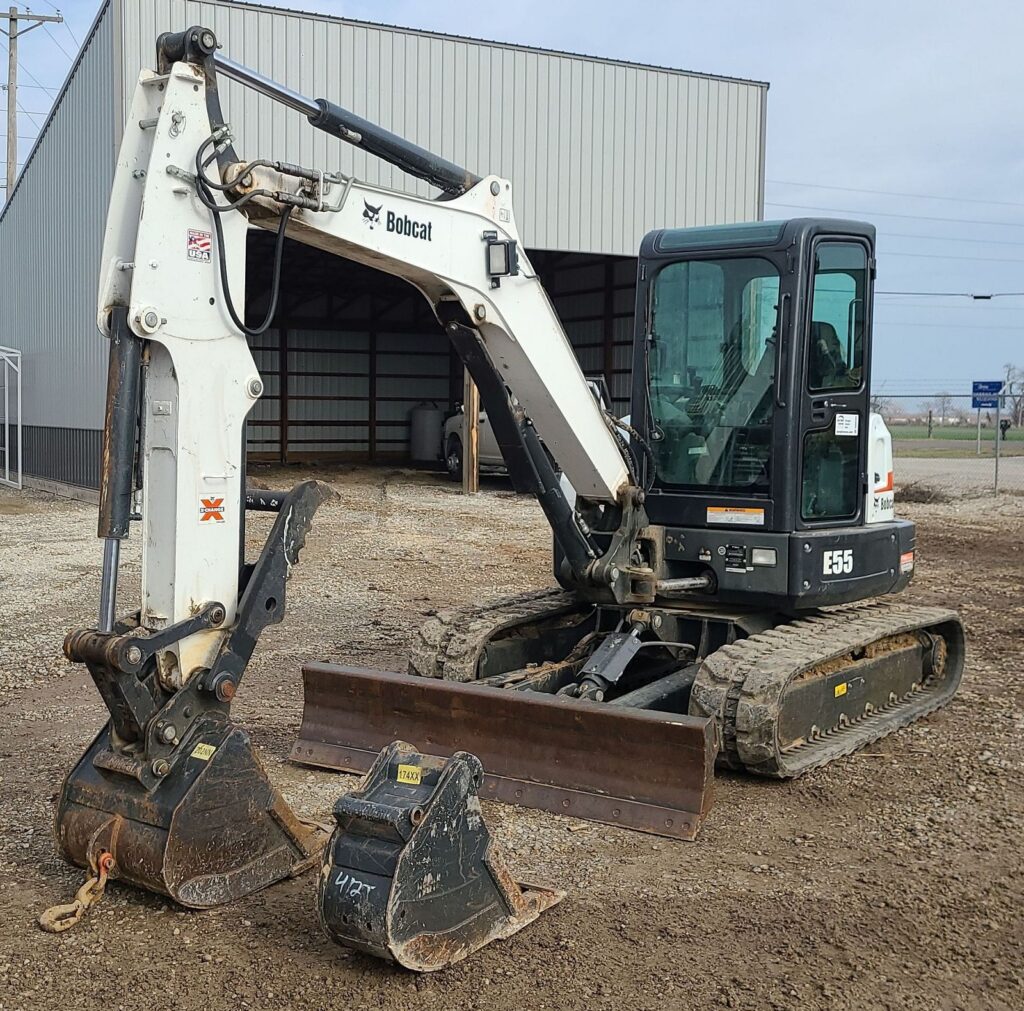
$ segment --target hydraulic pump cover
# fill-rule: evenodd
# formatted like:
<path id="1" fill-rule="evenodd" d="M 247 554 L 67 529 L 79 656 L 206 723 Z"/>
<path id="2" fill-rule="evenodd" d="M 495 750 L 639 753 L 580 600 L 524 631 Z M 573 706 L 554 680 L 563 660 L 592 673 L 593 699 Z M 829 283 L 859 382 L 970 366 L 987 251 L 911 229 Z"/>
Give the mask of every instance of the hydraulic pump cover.
<path id="1" fill-rule="evenodd" d="M 340 797 L 333 812 L 337 825 L 327 848 L 319 882 L 318 901 L 321 924 L 331 939 L 420 972 L 442 969 L 492 941 L 510 936 L 564 897 L 564 892 L 537 885 L 519 885 L 510 875 L 501 852 L 484 823 L 478 793 L 484 772 L 478 758 L 462 751 L 447 759 L 420 754 L 408 744 L 396 741 L 383 749 L 357 789 Z"/>

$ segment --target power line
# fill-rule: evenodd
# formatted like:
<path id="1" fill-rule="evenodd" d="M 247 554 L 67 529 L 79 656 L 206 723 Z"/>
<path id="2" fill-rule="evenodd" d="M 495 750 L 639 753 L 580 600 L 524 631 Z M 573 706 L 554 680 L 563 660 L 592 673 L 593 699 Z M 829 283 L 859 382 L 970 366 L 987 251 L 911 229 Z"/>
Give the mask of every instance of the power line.
<path id="1" fill-rule="evenodd" d="M 968 329 L 972 330 L 1024 332 L 1024 326 L 987 325 L 983 324 L 937 323 L 890 321 L 879 321 L 875 323 L 880 326 L 893 327 L 912 327 L 963 330 Z"/>
<path id="2" fill-rule="evenodd" d="M 887 311 L 896 309 L 921 308 L 937 311 L 946 312 L 955 310 L 973 313 L 984 312 L 999 312 L 1020 314 L 1024 312 L 1024 306 L 1000 307 L 978 303 L 955 305 L 950 304 L 938 305 L 922 301 L 910 301 L 908 302 L 881 302 L 876 305 L 876 309 L 883 309 Z"/>
<path id="3" fill-rule="evenodd" d="M 982 239 L 960 236 L 933 236 L 917 234 L 891 232 L 887 230 L 882 233 L 881 238 L 903 238 L 924 240 L 936 242 L 941 241 L 950 241 L 970 243 L 975 244 L 1024 246 L 1024 240 L 999 240 L 986 238 Z"/>
<path id="4" fill-rule="evenodd" d="M 775 185 L 782 185 L 860 193 L 908 198 L 939 200 L 954 202 L 975 203 L 996 206 L 1024 207 L 1024 203 L 1011 201 L 994 201 L 977 198 L 961 197 L 955 197 L 943 195 L 882 190 L 790 181 L 769 179 L 765 181 Z"/>
<path id="5" fill-rule="evenodd" d="M 80 46 L 82 45 L 75 37 L 75 33 L 72 30 L 66 19 L 63 19 L 63 11 L 54 3 L 50 3 L 50 0 L 43 0 L 43 3 L 52 10 L 54 14 L 59 14 L 61 18 L 60 24 L 68 30 L 74 40 L 75 39 L 75 45 Z"/>
<path id="6" fill-rule="evenodd" d="M 56 89 L 45 86 L 31 73 L 20 59 L 18 63 L 19 68 L 34 82 L 37 89 L 45 91 L 56 97 Z M 2 46 L 5 52 L 8 51 L 5 43 L 0 40 L 0 46 Z M 30 87 L 25 85 L 21 85 L 21 87 Z"/>
<path id="7" fill-rule="evenodd" d="M 875 295 L 902 296 L 963 297 L 979 300 L 987 300 L 998 297 L 1017 297 L 1024 296 L 1024 292 L 997 292 L 982 294 L 976 294 L 964 292 L 907 291 L 876 291 Z"/>
<path id="8" fill-rule="evenodd" d="M 43 129 L 33 113 L 28 113 L 21 104 L 20 100 L 16 100 L 16 108 L 25 115 L 29 116 L 38 129 Z"/>
<path id="9" fill-rule="evenodd" d="M 70 27 L 66 19 L 61 23 L 63 23 L 78 48 L 81 48 L 81 44 Z M 42 1 L 58 15 L 63 15 L 62 10 L 48 0 L 44 0 Z"/>
<path id="10" fill-rule="evenodd" d="M 75 57 L 67 51 L 57 38 L 51 32 L 48 26 L 44 24 L 43 27 L 44 31 L 47 35 L 69 60 L 73 61 Z"/>
<path id="11" fill-rule="evenodd" d="M 20 105 L 17 107 L 27 115 L 47 116 L 50 113 L 47 111 L 42 111 L 38 110 L 30 112 L 26 111 Z M 5 103 L 4 105 L 0 105 L 0 111 L 6 111 L 7 107 Z"/>
<path id="12" fill-rule="evenodd" d="M 776 202 L 768 202 L 768 206 L 798 209 L 835 212 L 847 214 L 892 217 L 910 219 L 988 225 L 1004 227 L 1015 227 L 1024 228 L 1024 222 L 1006 222 L 978 219 L 958 218 L 889 212 L 861 209 L 848 209 L 817 205 L 807 205 Z"/>
<path id="13" fill-rule="evenodd" d="M 979 262 L 1024 263 L 1024 258 L 998 257 L 984 257 L 957 255 L 879 250 L 877 254 L 879 258 L 896 257 L 924 258 Z"/>

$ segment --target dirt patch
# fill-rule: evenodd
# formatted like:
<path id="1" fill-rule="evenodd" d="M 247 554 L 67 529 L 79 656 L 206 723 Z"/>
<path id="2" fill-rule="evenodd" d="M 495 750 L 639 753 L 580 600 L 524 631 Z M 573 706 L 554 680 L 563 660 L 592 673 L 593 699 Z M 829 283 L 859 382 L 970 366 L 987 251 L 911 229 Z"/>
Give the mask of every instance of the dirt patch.
<path id="1" fill-rule="evenodd" d="M 947 503 L 950 497 L 946 491 L 934 485 L 927 484 L 920 481 L 906 482 L 897 489 L 901 505 L 914 504 L 938 504 Z"/>
<path id="2" fill-rule="evenodd" d="M 290 881 L 223 910 L 194 914 L 117 883 L 85 922 L 60 938 L 41 934 L 33 922 L 43 907 L 71 896 L 81 877 L 57 858 L 50 832 L 52 802 L 63 776 L 101 724 L 105 712 L 91 684 L 62 660 L 59 647 L 68 628 L 94 619 L 100 567 L 94 508 L 28 493 L 31 508 L 0 523 L 0 935 L 0 1010 L 53 1008 L 170 1009 L 463 1009 L 646 1008 L 1015 1009 L 1024 1006 L 1024 878 L 1019 853 L 1024 823 L 1024 690 L 1018 673 L 1024 624 L 1024 501 L 1014 498 L 902 507 L 919 524 L 918 571 L 909 599 L 960 608 L 971 640 L 963 689 L 949 708 L 855 756 L 790 784 L 720 776 L 716 804 L 697 842 L 681 843 L 491 804 L 485 812 L 519 873 L 564 887 L 570 896 L 531 927 L 441 975 L 420 979 L 328 943 L 315 920 L 312 877 Z M 349 778 L 294 767 L 286 762 L 301 710 L 300 666 L 309 658 L 400 668 L 411 632 L 434 609 L 550 585 L 550 535 L 536 505 L 493 480 L 472 500 L 441 479 L 412 472 L 352 469 L 331 478 L 340 498 L 322 508 L 289 591 L 288 618 L 263 638 L 235 708 L 273 778 L 303 815 L 324 818 Z M 126 611 L 138 596 L 138 538 L 126 545 L 121 602 Z M 292 484 L 303 473 L 267 471 L 256 476 L 270 488 Z M 252 555 L 270 520 L 261 515 L 249 530 Z"/>
<path id="3" fill-rule="evenodd" d="M 24 515 L 39 512 L 39 503 L 26 496 L 4 489 L 0 495 L 0 515 L 7 516 Z"/>

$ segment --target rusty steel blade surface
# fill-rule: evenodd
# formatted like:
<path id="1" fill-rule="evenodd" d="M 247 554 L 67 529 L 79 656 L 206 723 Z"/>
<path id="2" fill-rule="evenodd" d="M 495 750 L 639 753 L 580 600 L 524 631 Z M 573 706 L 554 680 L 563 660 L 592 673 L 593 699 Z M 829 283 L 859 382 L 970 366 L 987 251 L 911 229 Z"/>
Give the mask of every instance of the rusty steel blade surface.
<path id="1" fill-rule="evenodd" d="M 533 692 L 521 692 L 315 662 L 303 668 L 304 708 L 301 729 L 290 756 L 297 763 L 349 772 L 365 773 L 385 744 L 405 739 L 424 752 L 446 757 L 459 750 L 478 755 L 486 771 L 481 797 L 675 838 L 693 839 L 712 802 L 713 773 L 716 751 L 711 720 L 580 701 Z"/>

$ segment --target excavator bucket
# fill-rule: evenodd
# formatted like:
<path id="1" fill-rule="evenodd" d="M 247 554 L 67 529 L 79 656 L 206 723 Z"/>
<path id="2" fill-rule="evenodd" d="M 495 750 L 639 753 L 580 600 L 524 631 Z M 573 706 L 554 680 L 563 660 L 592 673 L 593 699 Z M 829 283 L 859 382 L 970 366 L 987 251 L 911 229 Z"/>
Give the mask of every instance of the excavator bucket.
<path id="1" fill-rule="evenodd" d="M 111 750 L 109 725 L 103 729 L 64 781 L 54 822 L 58 846 L 66 861 L 94 871 L 105 854 L 112 856 L 111 877 L 169 896 L 186 907 L 207 908 L 227 903 L 311 867 L 321 853 L 325 833 L 300 821 L 269 781 L 251 746 L 248 735 L 230 721 L 219 720 L 200 729 L 184 758 L 173 765 L 154 790 L 148 791 L 138 779 L 129 759 Z"/>
<path id="2" fill-rule="evenodd" d="M 693 839 L 711 805 L 716 748 L 713 720 L 588 702 L 529 691 L 512 691 L 386 672 L 318 663 L 304 666 L 304 711 L 299 736 L 290 754 L 293 762 L 349 772 L 365 772 L 381 748 L 395 740 L 418 740 L 433 754 L 448 756 L 463 750 L 478 755 L 486 771 L 480 793 L 485 798 L 676 838 Z"/>
<path id="3" fill-rule="evenodd" d="M 318 905 L 322 926 L 331 939 L 419 972 L 434 971 L 453 964 L 492 941 L 509 937 L 564 897 L 564 892 L 537 885 L 519 885 L 509 872 L 501 852 L 483 820 L 478 795 L 484 772 L 478 758 L 462 751 L 446 759 L 421 754 L 399 740 L 383 748 L 358 788 L 340 797 L 333 811 L 337 826 L 328 845 L 319 880 Z"/>

